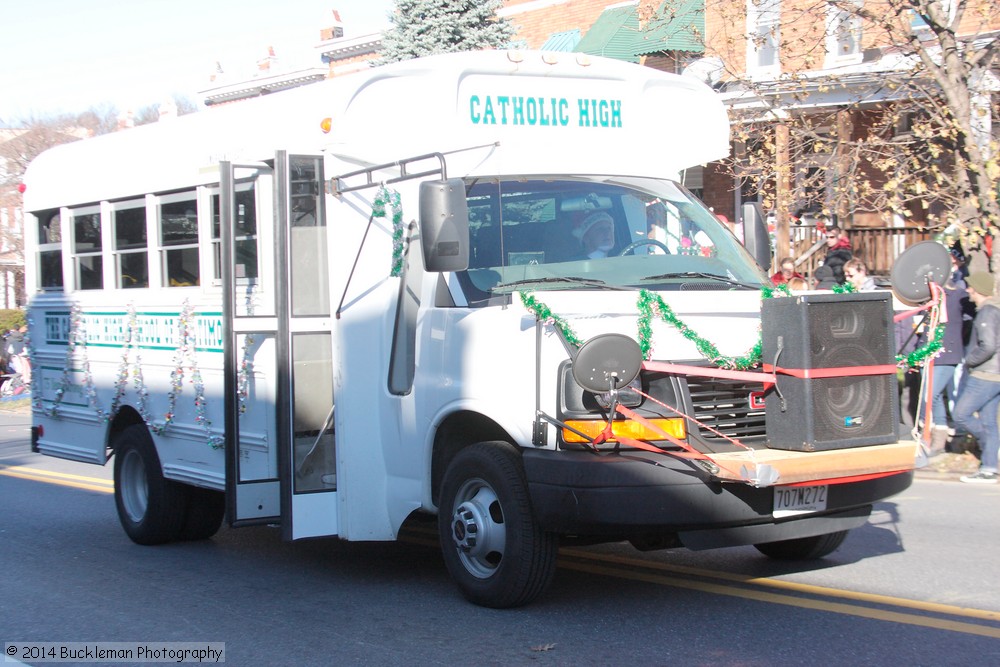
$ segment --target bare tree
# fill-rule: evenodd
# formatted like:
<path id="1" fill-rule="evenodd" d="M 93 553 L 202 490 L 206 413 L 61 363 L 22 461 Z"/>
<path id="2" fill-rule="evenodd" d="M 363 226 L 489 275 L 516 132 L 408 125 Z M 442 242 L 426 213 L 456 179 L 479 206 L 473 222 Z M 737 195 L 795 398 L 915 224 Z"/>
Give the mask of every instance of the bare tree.
<path id="1" fill-rule="evenodd" d="M 723 71 L 721 85 L 730 101 L 736 151 L 726 167 L 749 190 L 758 190 L 784 223 L 804 209 L 847 222 L 886 223 L 893 217 L 916 220 L 950 239 L 961 239 L 967 249 L 984 249 L 986 237 L 998 235 L 1000 212 L 997 200 L 998 144 L 986 121 L 999 115 L 996 101 L 1000 18 L 1000 3 L 981 0 L 705 0 L 705 55 L 717 58 Z M 667 1 L 658 14 L 666 15 L 673 3 Z"/>
<path id="2" fill-rule="evenodd" d="M 188 98 L 182 95 L 174 94 L 171 99 L 163 103 L 146 105 L 135 111 L 133 120 L 135 125 L 137 126 L 159 121 L 165 113 L 174 116 L 179 116 L 198 111 L 197 105 Z"/>
<path id="3" fill-rule="evenodd" d="M 18 120 L 13 128 L 5 130 L 0 145 L 0 207 L 12 212 L 21 208 L 21 185 L 25 171 L 29 163 L 42 152 L 57 145 L 81 139 L 88 134 L 88 130 L 80 126 L 79 119 L 73 116 L 63 115 L 48 117 L 31 117 Z M 7 258 L 18 258 L 5 269 L 14 273 L 14 280 L 20 294 L 23 288 L 23 232 L 16 226 L 8 224 L 1 229 L 0 246 Z"/>

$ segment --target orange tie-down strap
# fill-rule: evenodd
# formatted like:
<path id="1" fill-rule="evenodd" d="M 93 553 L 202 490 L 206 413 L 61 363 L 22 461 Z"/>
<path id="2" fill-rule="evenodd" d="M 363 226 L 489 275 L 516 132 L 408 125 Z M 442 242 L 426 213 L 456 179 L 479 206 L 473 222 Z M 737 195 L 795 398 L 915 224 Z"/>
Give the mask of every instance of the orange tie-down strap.
<path id="1" fill-rule="evenodd" d="M 888 364 L 861 366 L 848 366 L 828 368 L 802 369 L 780 367 L 769 364 L 762 364 L 763 372 L 726 370 L 719 368 L 694 366 L 651 361 L 644 361 L 643 368 L 650 371 L 755 382 L 768 386 L 774 384 L 778 374 L 807 379 L 894 374 L 897 370 L 896 364 Z"/>
<path id="2" fill-rule="evenodd" d="M 643 441 L 616 435 L 616 440 L 624 445 L 678 458 L 696 461 L 712 475 L 724 481 L 735 481 L 750 484 L 754 486 L 771 486 L 778 478 L 769 467 L 759 465 L 753 460 L 754 452 L 748 448 L 742 453 L 747 454 L 746 460 L 735 462 L 720 461 L 717 454 L 708 454 L 698 451 L 687 442 L 673 436 L 630 409 L 619 405 L 616 410 L 625 417 L 638 422 L 664 439 L 681 448 L 682 452 L 664 450 Z M 607 431 L 611 429 L 609 423 Z"/>
<path id="3" fill-rule="evenodd" d="M 815 379 L 841 377 L 881 375 L 896 374 L 897 368 L 895 364 L 825 368 L 803 369 L 794 369 L 779 367 L 763 363 L 763 368 L 766 373 L 782 374 L 804 379 Z"/>

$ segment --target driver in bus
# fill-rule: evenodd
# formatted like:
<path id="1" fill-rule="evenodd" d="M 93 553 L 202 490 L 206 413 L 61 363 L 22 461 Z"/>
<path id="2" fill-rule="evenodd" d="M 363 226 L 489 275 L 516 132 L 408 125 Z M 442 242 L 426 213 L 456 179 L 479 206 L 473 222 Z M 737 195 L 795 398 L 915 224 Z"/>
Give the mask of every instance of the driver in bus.
<path id="1" fill-rule="evenodd" d="M 581 221 L 572 231 L 573 236 L 580 241 L 584 259 L 594 259 L 607 257 L 615 245 L 614 230 L 614 221 L 608 213 L 602 211 L 598 211 L 590 214 Z"/>

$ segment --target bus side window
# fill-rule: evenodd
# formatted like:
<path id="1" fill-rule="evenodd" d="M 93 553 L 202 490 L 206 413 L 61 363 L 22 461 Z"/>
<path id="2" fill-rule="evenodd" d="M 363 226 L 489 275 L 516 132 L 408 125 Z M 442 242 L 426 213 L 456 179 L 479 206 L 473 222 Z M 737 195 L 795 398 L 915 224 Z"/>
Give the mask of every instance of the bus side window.
<path id="1" fill-rule="evenodd" d="M 100 211 L 85 212 L 80 210 L 73 210 L 72 214 L 73 246 L 73 261 L 76 274 L 75 288 L 80 290 L 95 289 L 103 289 L 103 267 Z"/>
<path id="2" fill-rule="evenodd" d="M 39 265 L 39 287 L 44 290 L 61 290 L 64 285 L 62 265 L 61 222 L 58 210 L 49 210 L 35 213 L 38 223 Z"/>
<path id="3" fill-rule="evenodd" d="M 160 207 L 160 242 L 164 269 L 163 284 L 170 287 L 187 286 L 196 286 L 200 284 L 198 235 L 198 221 L 195 195 L 191 191 L 175 201 L 164 201 Z"/>
<path id="4" fill-rule="evenodd" d="M 147 247 L 146 216 L 144 200 L 137 201 L 115 207 L 113 214 L 114 220 L 114 251 L 116 263 L 118 287 L 123 289 L 136 288 L 144 288 L 149 286 Z"/>

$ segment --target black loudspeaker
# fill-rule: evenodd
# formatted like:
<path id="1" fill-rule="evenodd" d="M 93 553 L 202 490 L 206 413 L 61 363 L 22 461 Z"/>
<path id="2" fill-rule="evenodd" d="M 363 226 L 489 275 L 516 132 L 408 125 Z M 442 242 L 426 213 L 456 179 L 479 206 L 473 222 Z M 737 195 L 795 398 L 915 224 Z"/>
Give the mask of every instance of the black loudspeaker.
<path id="1" fill-rule="evenodd" d="M 892 301 L 889 291 L 839 294 L 813 294 L 765 299 L 762 303 L 762 356 L 764 364 L 796 372 L 809 370 L 895 365 L 895 352 Z M 767 446 L 779 450 L 818 451 L 897 442 L 899 426 L 899 400 L 895 373 L 802 378 L 778 371 L 776 384 L 765 393 Z"/>

